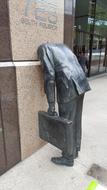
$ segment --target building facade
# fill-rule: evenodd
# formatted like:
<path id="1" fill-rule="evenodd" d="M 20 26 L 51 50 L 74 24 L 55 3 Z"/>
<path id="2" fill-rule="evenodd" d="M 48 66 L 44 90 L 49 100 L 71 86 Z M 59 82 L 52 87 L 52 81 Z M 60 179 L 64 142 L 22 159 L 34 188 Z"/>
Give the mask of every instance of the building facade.
<path id="1" fill-rule="evenodd" d="M 106 15 L 107 9 L 106 0 L 75 0 L 51 0 L 4 0 L 0 2 L 0 77 L 0 175 L 19 162 L 29 156 L 42 146 L 44 145 L 44 142 L 40 140 L 38 132 L 38 110 L 47 110 L 47 101 L 44 92 L 44 88 L 41 65 L 37 56 L 37 49 L 40 44 L 47 42 L 60 43 L 64 43 L 72 49 L 76 49 L 77 56 L 82 50 L 88 62 L 88 68 L 87 75 L 89 76 L 101 72 L 106 72 L 107 64 L 107 42 L 106 29 L 107 21 Z M 102 15 L 102 9 L 104 14 Z"/>
<path id="2" fill-rule="evenodd" d="M 38 132 L 38 110 L 47 110 L 47 105 L 46 98 L 44 92 L 44 87 L 43 83 L 41 65 L 38 60 L 37 53 L 37 49 L 40 44 L 47 42 L 59 42 L 66 43 L 71 49 L 73 45 L 73 28 L 74 22 L 75 4 L 74 0 L 58 0 L 18 0 L 3 0 L 0 4 L 0 72 L 0 175 L 6 171 L 22 160 L 28 157 L 44 144 L 44 142 L 40 140 Z"/>

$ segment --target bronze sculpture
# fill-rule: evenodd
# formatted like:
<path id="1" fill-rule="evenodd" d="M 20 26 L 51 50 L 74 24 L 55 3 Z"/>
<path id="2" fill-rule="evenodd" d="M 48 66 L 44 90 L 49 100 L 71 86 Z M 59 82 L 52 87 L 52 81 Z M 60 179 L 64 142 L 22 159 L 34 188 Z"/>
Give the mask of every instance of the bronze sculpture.
<path id="1" fill-rule="evenodd" d="M 74 160 L 74 158 L 78 157 L 78 151 L 80 151 L 81 145 L 81 121 L 82 113 L 83 101 L 84 95 L 86 91 L 90 90 L 90 86 L 89 85 L 86 77 L 76 57 L 72 52 L 66 45 L 62 44 L 54 44 L 49 43 L 41 45 L 38 49 L 38 56 L 41 61 L 43 66 L 44 78 L 44 85 L 48 103 L 49 105 L 48 114 L 51 116 L 55 116 L 58 114 L 55 110 L 55 88 L 56 86 L 57 96 L 57 101 L 58 105 L 59 117 L 67 119 L 72 122 L 73 130 L 73 149 L 71 144 L 71 149 L 69 149 L 69 151 L 66 149 L 62 151 L 62 156 L 60 157 L 56 157 L 52 158 L 52 161 L 57 164 L 71 166 L 73 166 Z"/>

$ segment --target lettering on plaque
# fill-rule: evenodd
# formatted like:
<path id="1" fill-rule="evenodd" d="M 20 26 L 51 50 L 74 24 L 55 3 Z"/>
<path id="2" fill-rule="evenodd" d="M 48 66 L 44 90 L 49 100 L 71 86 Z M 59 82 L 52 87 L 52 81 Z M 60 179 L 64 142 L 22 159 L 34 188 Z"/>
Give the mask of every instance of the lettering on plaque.
<path id="1" fill-rule="evenodd" d="M 21 17 L 21 23 L 25 24 L 26 25 L 32 25 L 36 24 L 38 26 L 43 28 L 52 30 L 56 30 L 58 26 L 58 7 L 57 3 L 56 3 L 52 0 L 25 0 L 25 5 L 24 10 L 23 17 Z"/>

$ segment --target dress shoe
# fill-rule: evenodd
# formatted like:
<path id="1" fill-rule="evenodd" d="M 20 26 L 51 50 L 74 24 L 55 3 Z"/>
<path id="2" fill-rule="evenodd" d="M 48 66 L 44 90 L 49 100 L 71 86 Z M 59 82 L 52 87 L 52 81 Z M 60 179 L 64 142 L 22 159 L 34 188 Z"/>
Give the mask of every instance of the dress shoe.
<path id="1" fill-rule="evenodd" d="M 73 166 L 74 162 L 74 160 L 73 159 L 69 159 L 62 156 L 63 157 L 55 157 L 51 158 L 51 161 L 56 164 L 59 165 Z"/>

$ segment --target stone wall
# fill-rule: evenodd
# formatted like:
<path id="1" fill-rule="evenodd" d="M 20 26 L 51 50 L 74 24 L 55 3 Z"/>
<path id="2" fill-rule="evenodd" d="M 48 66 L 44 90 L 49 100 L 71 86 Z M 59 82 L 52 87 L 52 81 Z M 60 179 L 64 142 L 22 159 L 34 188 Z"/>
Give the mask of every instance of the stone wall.
<path id="1" fill-rule="evenodd" d="M 42 43 L 49 42 L 63 42 L 64 19 L 64 0 L 43 0 L 45 1 L 39 0 L 9 0 L 10 24 L 11 34 L 12 44 L 12 48 L 13 60 L 37 60 L 37 50 L 38 46 Z"/>
<path id="2" fill-rule="evenodd" d="M 44 87 L 42 74 L 42 70 L 40 64 L 37 62 L 35 62 L 35 65 L 26 66 L 20 66 L 16 67 L 17 83 L 18 101 L 19 121 L 20 134 L 21 150 L 21 156 L 22 160 L 27 157 L 31 155 L 33 153 L 44 144 L 44 142 L 40 140 L 39 136 L 38 121 L 38 111 L 43 110 L 47 111 L 47 104 L 46 97 L 44 93 Z"/>

